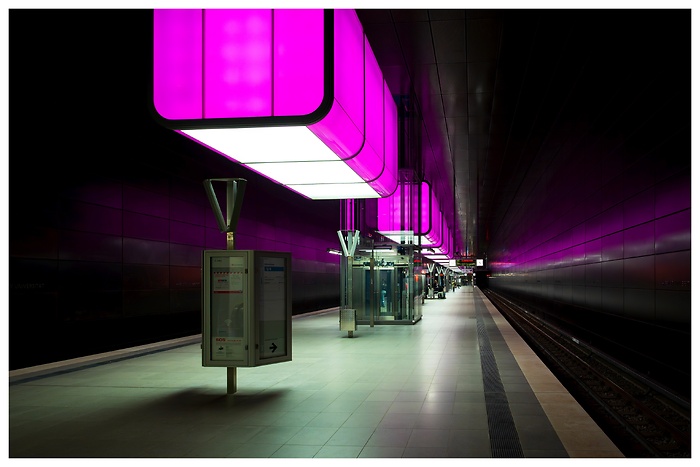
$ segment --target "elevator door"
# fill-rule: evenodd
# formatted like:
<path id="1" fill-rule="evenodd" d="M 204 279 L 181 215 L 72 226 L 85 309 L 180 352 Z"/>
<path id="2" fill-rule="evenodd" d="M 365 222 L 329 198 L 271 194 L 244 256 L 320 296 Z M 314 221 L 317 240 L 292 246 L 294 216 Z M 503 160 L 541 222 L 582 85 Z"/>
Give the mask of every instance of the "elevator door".
<path id="1" fill-rule="evenodd" d="M 395 266 L 397 267 L 377 268 L 377 274 L 378 294 L 376 302 L 377 304 L 375 318 L 379 320 L 404 320 L 411 319 L 410 314 L 410 307 L 409 303 L 410 297 L 408 282 L 410 278 L 407 267 Z"/>
<path id="2" fill-rule="evenodd" d="M 394 321 L 411 322 L 414 317 L 414 290 L 415 284 L 410 283 L 413 279 L 413 271 L 409 269 L 407 265 L 376 266 L 372 267 L 364 264 L 357 264 L 352 269 L 352 302 L 358 322 L 369 324 L 381 322 L 385 323 Z"/>
<path id="3" fill-rule="evenodd" d="M 377 268 L 378 298 L 377 296 L 378 305 L 376 312 L 375 319 L 380 320 L 394 320 L 395 318 L 393 313 L 394 305 L 394 286 L 393 279 L 394 273 L 393 268 Z"/>

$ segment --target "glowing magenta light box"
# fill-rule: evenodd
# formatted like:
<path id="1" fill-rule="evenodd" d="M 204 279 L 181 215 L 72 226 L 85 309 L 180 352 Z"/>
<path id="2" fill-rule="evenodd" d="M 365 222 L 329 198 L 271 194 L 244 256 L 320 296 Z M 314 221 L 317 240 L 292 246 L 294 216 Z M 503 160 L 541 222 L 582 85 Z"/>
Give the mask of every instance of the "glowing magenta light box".
<path id="1" fill-rule="evenodd" d="M 386 197 L 397 188 L 398 127 L 396 106 L 354 10 L 260 9 L 158 10 L 154 11 L 153 103 L 156 117 L 162 124 L 311 199 L 341 199 Z"/>
<path id="2" fill-rule="evenodd" d="M 400 181 L 396 190 L 390 196 L 383 198 L 377 200 L 377 231 L 383 235 L 399 243 L 404 242 L 411 242 L 417 244 L 420 231 L 419 221 L 420 217 L 419 200 L 420 202 L 420 184 L 410 181 Z M 408 241 L 407 236 L 413 237 Z"/>
<path id="3" fill-rule="evenodd" d="M 422 236 L 421 243 L 424 247 L 433 247 L 440 246 L 447 237 L 443 234 L 444 218 L 434 191 L 428 182 L 422 182 L 421 207 L 422 212 L 421 221 L 421 232 Z"/>
<path id="4" fill-rule="evenodd" d="M 378 231 L 389 238 L 399 236 L 408 231 L 414 231 L 415 235 L 421 237 L 421 244 L 426 247 L 440 246 L 446 237 L 443 233 L 446 223 L 437 198 L 429 182 L 423 181 L 418 185 L 411 182 L 405 183 L 400 183 L 399 188 L 392 195 L 377 201 L 377 217 Z"/>

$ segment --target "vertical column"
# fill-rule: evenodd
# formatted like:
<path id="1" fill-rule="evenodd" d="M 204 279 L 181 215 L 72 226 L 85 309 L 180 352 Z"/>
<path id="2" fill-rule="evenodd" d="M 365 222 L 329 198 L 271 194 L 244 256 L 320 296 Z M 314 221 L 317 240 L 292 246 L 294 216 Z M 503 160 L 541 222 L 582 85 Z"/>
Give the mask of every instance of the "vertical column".
<path id="1" fill-rule="evenodd" d="M 235 250 L 235 232 L 241 209 L 243 196 L 246 188 L 247 180 L 239 178 L 226 178 L 224 179 L 208 179 L 204 180 L 204 188 L 217 221 L 220 231 L 226 233 L 227 250 Z M 226 182 L 226 219 L 225 219 L 214 190 L 212 182 Z M 236 367 L 227 367 L 227 394 L 234 394 L 237 390 L 237 378 Z"/>
<path id="2" fill-rule="evenodd" d="M 227 394 L 234 394 L 237 390 L 237 367 L 227 367 Z M 234 250 L 235 244 L 235 236 L 234 232 L 226 232 L 227 240 L 227 250 Z"/>

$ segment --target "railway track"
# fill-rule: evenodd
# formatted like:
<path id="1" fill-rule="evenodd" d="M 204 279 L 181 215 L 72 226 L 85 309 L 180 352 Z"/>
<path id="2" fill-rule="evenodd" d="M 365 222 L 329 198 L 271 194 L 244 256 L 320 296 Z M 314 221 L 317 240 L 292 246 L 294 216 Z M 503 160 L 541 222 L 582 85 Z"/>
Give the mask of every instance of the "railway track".
<path id="1" fill-rule="evenodd" d="M 483 292 L 540 357 L 555 375 L 606 433 L 626 457 L 645 458 L 691 458 L 691 434 L 690 403 L 680 398 L 583 344 L 573 337 L 539 319 L 517 304 L 488 289 Z"/>

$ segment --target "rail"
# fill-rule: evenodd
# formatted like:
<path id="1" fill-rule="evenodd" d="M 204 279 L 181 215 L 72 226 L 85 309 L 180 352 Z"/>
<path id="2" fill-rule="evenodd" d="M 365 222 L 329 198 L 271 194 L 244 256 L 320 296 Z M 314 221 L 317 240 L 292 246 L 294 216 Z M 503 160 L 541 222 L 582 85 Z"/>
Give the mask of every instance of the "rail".
<path id="1" fill-rule="evenodd" d="M 484 293 L 585 409 L 627 457 L 690 458 L 691 448 L 690 404 L 674 395 L 666 392 L 662 388 L 550 324 L 543 321 L 519 305 L 487 288 Z"/>

